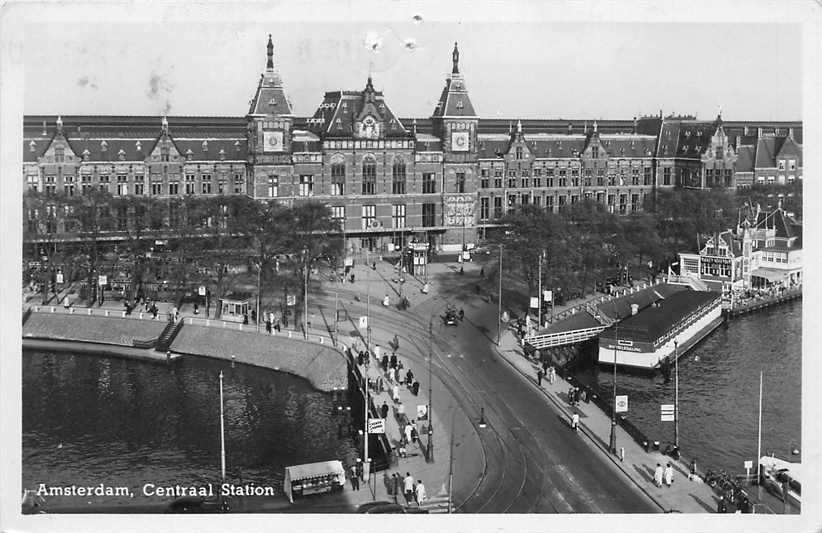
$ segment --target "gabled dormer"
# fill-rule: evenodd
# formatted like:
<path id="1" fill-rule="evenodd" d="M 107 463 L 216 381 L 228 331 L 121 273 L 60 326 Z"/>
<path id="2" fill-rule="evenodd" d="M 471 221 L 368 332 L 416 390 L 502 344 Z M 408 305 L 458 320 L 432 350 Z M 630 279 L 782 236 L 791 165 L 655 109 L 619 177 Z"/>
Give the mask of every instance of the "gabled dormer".
<path id="1" fill-rule="evenodd" d="M 61 116 L 58 116 L 56 122 L 56 131 L 44 153 L 40 159 L 41 162 L 52 164 L 73 164 L 77 162 L 78 156 L 74 152 L 65 135 L 63 128 L 63 122 Z"/>
<path id="2" fill-rule="evenodd" d="M 529 146 L 523 134 L 521 121 L 518 120 L 516 127 L 510 134 L 510 140 L 508 149 L 505 156 L 506 161 L 509 165 L 514 164 L 528 165 L 533 162 L 535 155 Z"/>
<path id="3" fill-rule="evenodd" d="M 272 38 L 270 34 L 267 46 L 267 60 L 266 67 L 260 78 L 255 94 L 250 103 L 250 108 L 247 116 L 248 124 L 248 136 L 249 158 L 250 162 L 274 162 L 287 155 L 291 149 L 291 132 L 294 118 L 291 105 L 285 93 L 282 80 L 274 64 Z"/>
<path id="4" fill-rule="evenodd" d="M 171 136 L 167 118 L 163 116 L 161 122 L 161 130 L 160 135 L 154 145 L 148 151 L 147 161 L 151 163 L 170 163 L 183 161 L 184 157 L 180 153 Z M 140 147 L 145 150 L 145 145 Z"/>
<path id="5" fill-rule="evenodd" d="M 609 155 L 605 145 L 600 138 L 597 121 L 593 122 L 592 130 L 587 137 L 585 146 L 582 151 L 581 157 L 585 159 L 598 160 L 607 160 Z"/>
<path id="6" fill-rule="evenodd" d="M 452 54 L 452 69 L 432 116 L 432 122 L 434 135 L 442 139 L 442 147 L 446 161 L 465 162 L 475 160 L 477 155 L 477 131 L 479 118 L 470 100 L 463 76 L 459 70 L 459 50 L 456 42 Z"/>
<path id="7" fill-rule="evenodd" d="M 732 165 L 736 160 L 736 153 L 728 135 L 725 132 L 722 119 L 719 113 L 714 123 L 715 128 L 714 132 L 704 150 L 702 157 L 702 161 L 725 161 Z"/>
<path id="8" fill-rule="evenodd" d="M 356 137 L 367 139 L 375 139 L 384 137 L 385 130 L 384 117 L 379 108 L 372 78 L 369 74 L 365 88 L 362 93 L 361 109 L 355 117 L 352 126 L 353 132 Z M 382 104 L 383 112 L 385 109 L 384 103 Z"/>

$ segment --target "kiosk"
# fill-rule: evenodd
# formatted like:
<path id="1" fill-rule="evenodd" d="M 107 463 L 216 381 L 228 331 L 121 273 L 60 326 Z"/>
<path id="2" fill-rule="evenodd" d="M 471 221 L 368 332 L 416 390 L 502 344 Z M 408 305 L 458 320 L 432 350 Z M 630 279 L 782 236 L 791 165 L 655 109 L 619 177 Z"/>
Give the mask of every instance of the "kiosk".
<path id="1" fill-rule="evenodd" d="M 290 502 L 294 503 L 294 497 L 342 490 L 345 483 L 345 471 L 340 460 L 327 461 L 286 467 L 283 485 L 283 489 Z"/>
<path id="2" fill-rule="evenodd" d="M 236 322 L 243 322 L 245 316 L 249 316 L 250 311 L 251 299 L 250 294 L 240 293 L 230 293 L 220 299 L 220 314 L 219 318 L 222 320 Z"/>
<path id="3" fill-rule="evenodd" d="M 412 253 L 413 274 L 417 276 L 424 276 L 426 273 L 428 258 L 429 243 L 419 242 L 411 242 L 408 246 Z"/>

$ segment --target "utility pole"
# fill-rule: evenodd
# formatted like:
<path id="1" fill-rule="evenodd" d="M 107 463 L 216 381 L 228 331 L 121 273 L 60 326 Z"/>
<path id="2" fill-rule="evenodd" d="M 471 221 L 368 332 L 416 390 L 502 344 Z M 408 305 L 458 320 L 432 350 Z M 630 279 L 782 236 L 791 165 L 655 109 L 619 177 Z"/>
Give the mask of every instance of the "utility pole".
<path id="1" fill-rule="evenodd" d="M 432 419 L 433 419 L 431 410 L 432 396 L 432 356 L 433 352 L 432 347 L 432 341 L 433 335 L 432 331 L 433 327 L 433 318 L 429 318 L 429 341 L 428 345 L 429 349 L 428 358 L 428 406 L 427 410 L 428 424 L 428 434 L 426 454 L 426 462 L 434 462 L 433 453 L 432 432 Z"/>
<path id="2" fill-rule="evenodd" d="M 260 317 L 261 283 L 261 272 L 263 263 L 261 259 L 257 266 L 258 266 L 258 275 L 257 284 L 258 292 L 257 290 L 256 315 L 256 330 L 258 334 L 260 330 Z"/>
<path id="3" fill-rule="evenodd" d="M 501 306 L 502 298 L 502 272 L 503 250 L 503 246 L 501 243 L 499 246 L 499 283 L 498 306 L 498 330 L 497 347 L 501 346 L 501 338 L 502 304 Z"/>
<path id="4" fill-rule="evenodd" d="M 306 338 L 308 338 L 308 276 L 309 262 L 308 251 L 306 247 L 304 250 L 305 263 L 304 270 L 304 330 Z"/>
<path id="5" fill-rule="evenodd" d="M 758 441 L 756 462 L 757 464 L 757 485 L 760 485 L 761 475 L 761 445 L 762 437 L 762 401 L 763 379 L 763 371 L 760 371 L 759 398 L 758 430 Z"/>
<path id="6" fill-rule="evenodd" d="M 223 398 L 223 374 L 221 370 L 219 377 L 220 405 L 220 420 L 221 442 L 221 471 L 222 481 L 225 482 L 226 472 L 225 447 L 224 417 Z"/>
<path id="7" fill-rule="evenodd" d="M 542 293 L 542 261 L 544 254 L 544 250 L 539 254 L 538 265 L 538 306 L 537 327 L 537 331 L 541 330 L 542 325 L 541 318 L 541 309 L 543 300 Z"/>
<path id="8" fill-rule="evenodd" d="M 450 447 L 449 470 L 449 478 L 448 501 L 448 514 L 452 514 L 453 506 L 453 461 L 454 443 L 455 421 L 455 409 L 452 405 L 451 418 L 451 438 Z"/>
<path id="9" fill-rule="evenodd" d="M 675 347 L 674 355 L 675 361 L 675 408 L 674 412 L 675 430 L 675 443 L 676 448 L 679 448 L 679 426 L 678 403 L 678 341 L 676 340 L 674 341 Z"/>
<path id="10" fill-rule="evenodd" d="M 616 369 L 617 363 L 618 341 L 619 343 L 618 332 L 618 323 L 619 317 L 617 314 L 617 321 L 615 324 L 615 340 L 614 351 L 613 374 L 613 393 L 612 414 L 610 438 L 610 447 L 611 453 L 616 454 L 616 397 L 617 389 L 616 384 L 617 374 Z"/>
<path id="11" fill-rule="evenodd" d="M 338 328 L 338 289 L 335 289 L 335 309 L 334 332 L 334 345 L 337 346 Z"/>

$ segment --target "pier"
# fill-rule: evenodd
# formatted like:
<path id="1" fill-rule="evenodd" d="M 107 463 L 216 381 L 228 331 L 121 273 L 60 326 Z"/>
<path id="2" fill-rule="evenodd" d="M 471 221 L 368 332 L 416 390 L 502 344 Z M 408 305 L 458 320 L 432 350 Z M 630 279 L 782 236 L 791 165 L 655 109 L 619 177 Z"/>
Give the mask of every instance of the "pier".
<path id="1" fill-rule="evenodd" d="M 777 294 L 775 294 L 747 299 L 742 302 L 724 310 L 726 316 L 734 317 L 788 302 L 802 297 L 802 286 L 795 288 L 786 290 Z"/>

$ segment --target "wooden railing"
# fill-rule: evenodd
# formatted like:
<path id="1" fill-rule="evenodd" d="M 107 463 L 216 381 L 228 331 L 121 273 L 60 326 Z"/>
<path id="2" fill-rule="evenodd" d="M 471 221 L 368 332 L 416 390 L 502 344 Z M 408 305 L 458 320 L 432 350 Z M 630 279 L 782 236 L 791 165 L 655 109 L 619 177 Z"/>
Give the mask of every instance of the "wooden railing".
<path id="1" fill-rule="evenodd" d="M 556 347 L 585 341 L 596 336 L 606 328 L 605 326 L 600 326 L 596 327 L 580 329 L 571 331 L 531 336 L 524 339 L 527 344 L 537 349 Z"/>

